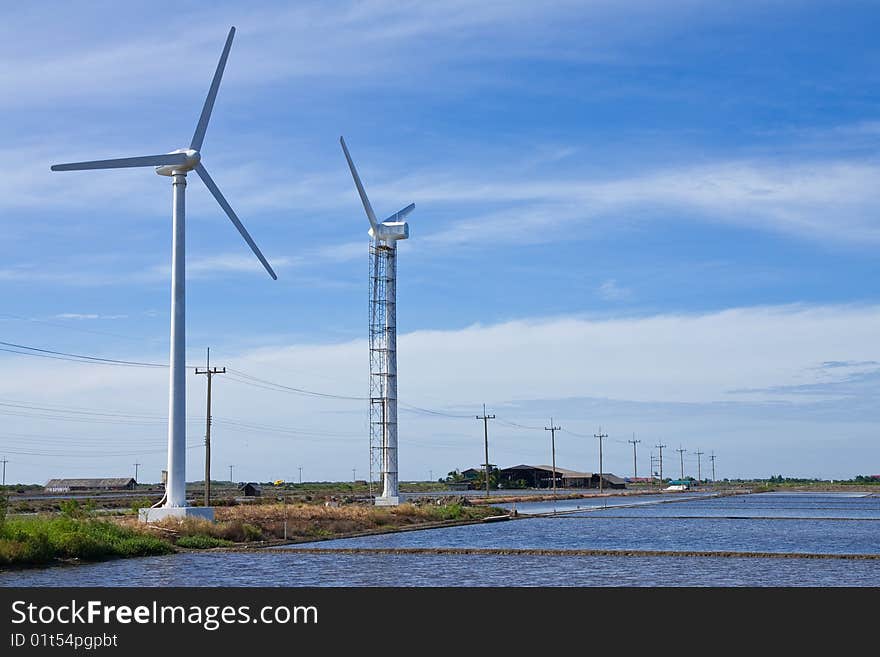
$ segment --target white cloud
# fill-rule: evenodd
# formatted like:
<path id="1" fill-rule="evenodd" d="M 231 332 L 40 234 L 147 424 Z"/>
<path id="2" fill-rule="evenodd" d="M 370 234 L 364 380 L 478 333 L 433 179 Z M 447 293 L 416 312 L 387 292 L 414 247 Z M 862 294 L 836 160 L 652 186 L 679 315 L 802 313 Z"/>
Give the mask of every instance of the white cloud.
<path id="1" fill-rule="evenodd" d="M 54 315 L 54 318 L 59 319 L 82 320 L 109 320 L 126 319 L 130 316 L 126 314 L 122 314 L 108 315 L 92 313 L 61 313 Z"/>
<path id="2" fill-rule="evenodd" d="M 601 283 L 597 291 L 598 294 L 602 299 L 610 301 L 620 301 L 628 299 L 632 296 L 632 292 L 630 289 L 620 286 L 615 279 L 608 279 Z"/>
<path id="3" fill-rule="evenodd" d="M 617 400 L 611 431 L 674 432 L 685 440 L 690 431 L 726 451 L 727 462 L 754 449 L 766 450 L 795 438 L 814 441 L 816 453 L 832 447 L 821 442 L 830 427 L 862 436 L 860 419 L 811 413 L 795 425 L 767 414 L 783 401 L 808 414 L 810 405 L 839 398 L 830 382 L 844 382 L 865 369 L 827 366 L 827 362 L 863 364 L 878 360 L 876 336 L 880 328 L 880 306 L 780 306 L 744 308 L 701 314 L 670 314 L 624 319 L 557 318 L 549 320 L 528 319 L 447 331 L 419 331 L 399 337 L 400 400 L 406 404 L 465 413 L 485 402 L 509 420 L 533 420 L 526 409 L 538 402 L 572 429 L 607 422 L 611 413 L 601 400 Z M 314 476 L 343 478 L 353 463 L 361 463 L 366 437 L 365 402 L 298 397 L 244 385 L 231 375 L 214 386 L 216 416 L 309 431 L 306 435 L 266 434 L 218 422 L 217 462 L 234 462 L 257 477 L 305 460 Z M 162 417 L 167 404 L 167 371 L 85 365 L 4 355 L 0 398 Z M 335 344 L 296 344 L 246 351 L 217 364 L 289 385 L 360 398 L 367 392 L 367 347 L 364 339 Z M 408 454 L 403 467 L 410 472 L 416 458 L 453 467 L 477 458 L 471 452 L 474 429 L 470 421 L 422 417 L 401 411 Z M 164 436 L 162 421 L 122 433 L 119 426 L 12 416 L 4 420 L 5 432 L 44 434 L 54 431 L 119 446 Z M 529 436 L 499 425 L 494 432 L 505 439 L 496 447 L 507 461 L 532 448 Z M 188 376 L 192 438 L 199 438 L 204 382 Z M 31 464 L 17 463 L 18 472 L 34 472 L 30 479 L 45 478 L 62 463 L 30 458 Z M 165 353 L 110 354 L 124 359 L 164 362 Z M 860 469 L 864 457 L 851 449 L 841 471 Z M 729 422 L 723 427 L 706 415 L 719 408 L 727 410 Z M 868 438 L 852 437 L 850 445 L 870 449 L 874 433 Z M 807 395 L 793 387 L 826 384 Z M 161 455 L 153 455 L 149 467 L 161 470 Z M 95 473 L 108 466 L 102 462 L 90 466 Z M 656 413 L 657 404 L 665 404 L 662 418 Z M 191 361 L 201 361 L 202 353 L 193 353 Z M 199 463 L 191 463 L 193 477 Z"/>

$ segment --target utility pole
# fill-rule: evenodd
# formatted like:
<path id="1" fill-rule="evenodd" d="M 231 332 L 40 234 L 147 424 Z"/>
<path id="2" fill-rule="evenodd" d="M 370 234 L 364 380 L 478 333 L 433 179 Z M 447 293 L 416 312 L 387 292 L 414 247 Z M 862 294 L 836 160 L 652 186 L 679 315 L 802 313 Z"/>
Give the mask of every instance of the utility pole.
<path id="1" fill-rule="evenodd" d="M 683 460 L 683 453 L 688 450 L 681 448 L 678 449 L 674 451 L 676 451 L 680 454 L 680 458 L 681 474 L 680 479 L 682 480 L 684 479 Z"/>
<path id="2" fill-rule="evenodd" d="M 660 444 L 655 446 L 655 447 L 659 448 L 659 472 L 660 484 L 662 487 L 663 479 L 663 468 L 662 449 L 667 446 L 663 444 Z"/>
<path id="3" fill-rule="evenodd" d="M 483 421 L 484 425 L 485 464 L 485 481 L 486 495 L 488 498 L 490 494 L 489 475 L 490 473 L 489 468 L 490 468 L 488 452 L 488 420 L 495 419 L 495 414 L 489 415 L 487 414 L 485 404 L 483 404 L 483 416 L 476 416 L 476 419 Z"/>
<path id="4" fill-rule="evenodd" d="M 0 462 L 1 464 L 2 462 L 2 486 L 6 487 L 5 486 L 5 483 L 6 465 L 8 461 L 5 456 Z"/>
<path id="5" fill-rule="evenodd" d="M 302 482 L 302 470 L 303 470 L 302 466 L 300 466 L 298 467 L 299 473 L 299 483 L 301 486 Z"/>
<path id="6" fill-rule="evenodd" d="M 230 482 L 233 483 L 234 483 L 233 475 L 233 471 L 234 465 L 229 465 L 230 477 Z"/>
<path id="7" fill-rule="evenodd" d="M 713 451 L 710 457 L 710 458 L 712 465 L 712 480 L 713 484 L 714 484 L 716 480 L 715 473 L 715 458 L 714 451 Z"/>
<path id="8" fill-rule="evenodd" d="M 138 469 L 141 464 L 139 463 L 134 463 L 135 473 L 135 477 L 134 477 L 136 484 L 138 481 Z"/>
<path id="9" fill-rule="evenodd" d="M 353 480 L 352 478 L 353 484 L 353 486 L 356 482 L 356 468 L 352 468 L 352 472 Z"/>
<path id="10" fill-rule="evenodd" d="M 207 376 L 207 401 L 206 422 L 205 445 L 205 466 L 204 503 L 206 507 L 210 506 L 210 502 L 211 488 L 210 484 L 211 478 L 210 472 L 211 468 L 211 425 L 212 421 L 211 412 L 211 401 L 212 379 L 213 375 L 226 373 L 226 368 L 210 368 L 210 347 L 207 350 L 206 369 L 202 370 L 196 367 L 195 374 L 199 375 L 203 374 Z"/>
<path id="11" fill-rule="evenodd" d="M 634 439 L 635 434 L 633 434 L 633 439 L 626 441 L 633 445 L 634 470 L 633 479 L 637 478 L 637 466 L 636 445 L 642 441 Z"/>
<path id="12" fill-rule="evenodd" d="M 557 430 L 561 430 L 561 427 L 553 425 L 553 418 L 551 417 L 550 427 L 545 427 L 545 430 L 551 432 L 551 446 L 552 460 L 553 482 L 553 489 L 554 497 L 557 493 L 557 475 L 555 461 L 555 433 Z"/>
<path id="13" fill-rule="evenodd" d="M 603 434 L 600 425 L 598 434 L 594 434 L 594 437 L 599 439 L 599 470 L 600 468 L 599 487 L 600 495 L 604 494 L 603 493 L 603 453 L 602 444 L 603 438 L 609 437 L 607 434 Z"/>
<path id="14" fill-rule="evenodd" d="M 698 460 L 698 473 L 697 482 L 700 483 L 701 481 L 701 456 L 705 453 L 698 450 L 696 453 Z"/>
<path id="15" fill-rule="evenodd" d="M 429 469 L 429 481 L 432 482 L 433 482 L 433 471 Z"/>

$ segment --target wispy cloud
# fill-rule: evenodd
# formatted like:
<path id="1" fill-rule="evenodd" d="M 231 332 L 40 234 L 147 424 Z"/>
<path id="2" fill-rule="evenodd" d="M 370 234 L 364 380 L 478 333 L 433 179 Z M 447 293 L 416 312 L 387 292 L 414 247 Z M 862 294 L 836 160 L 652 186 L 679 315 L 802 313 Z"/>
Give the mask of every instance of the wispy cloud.
<path id="1" fill-rule="evenodd" d="M 111 320 L 126 319 L 130 316 L 126 314 L 107 315 L 95 313 L 60 313 L 53 316 L 56 319 L 81 320 Z"/>
<path id="2" fill-rule="evenodd" d="M 630 289 L 620 286 L 615 279 L 608 279 L 601 283 L 597 291 L 598 295 L 603 299 L 610 301 L 620 301 L 628 299 L 632 296 L 632 292 Z"/>
<path id="3" fill-rule="evenodd" d="M 120 13 L 126 29 L 108 29 L 115 17 L 82 8 L 60 8 L 50 22 L 26 8 L 6 17 L 7 30 L 0 31 L 9 56 L 0 59 L 0 88 L 17 90 L 0 98 L 0 106 L 15 107 L 63 102 L 92 106 L 123 95 L 144 96 L 143 80 L 150 80 L 152 95 L 173 92 L 190 95 L 205 87 L 227 28 L 233 22 L 239 27 L 238 45 L 227 74 L 228 83 L 253 85 L 279 79 L 308 80 L 311 84 L 334 79 L 357 85 L 370 76 L 371 83 L 396 88 L 399 76 L 431 70 L 434 87 L 442 76 L 463 78 L 462 72 L 446 70 L 450 63 L 474 58 L 531 57 L 566 60 L 622 56 L 628 43 L 666 32 L 684 22 L 714 20 L 710 11 L 694 11 L 694 1 L 665 2 L 662 9 L 646 2 L 617 3 L 599 0 L 590 3 L 559 1 L 540 6 L 503 0 L 476 4 L 457 0 L 440 3 L 402 3 L 373 0 L 369 2 L 274 4 L 253 7 L 244 18 L 236 7 L 217 6 L 207 23 L 202 9 L 182 10 L 175 15 L 137 11 L 137 20 Z M 50 50 L 20 36 L 40 30 L 42 43 L 54 43 Z M 175 75 L 166 75 L 165 61 L 187 62 Z"/>

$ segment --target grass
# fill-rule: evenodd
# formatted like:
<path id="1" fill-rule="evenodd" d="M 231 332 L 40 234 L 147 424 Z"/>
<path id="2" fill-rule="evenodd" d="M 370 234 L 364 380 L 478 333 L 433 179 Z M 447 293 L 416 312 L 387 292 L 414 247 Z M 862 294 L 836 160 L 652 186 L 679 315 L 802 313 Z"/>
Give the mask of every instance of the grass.
<path id="1" fill-rule="evenodd" d="M 332 507 L 304 504 L 260 504 L 216 509 L 218 525 L 241 523 L 262 528 L 264 538 L 282 538 L 285 534 L 285 522 L 287 539 L 299 540 L 330 537 L 367 531 L 398 528 L 439 522 L 477 520 L 504 512 L 496 508 L 463 506 L 458 504 L 442 505 L 421 505 L 405 504 L 395 507 L 379 507 L 364 505 L 347 505 Z"/>
<path id="2" fill-rule="evenodd" d="M 129 515 L 100 519 L 94 517 L 93 504 L 66 503 L 60 515 L 43 514 L 30 517 L 7 517 L 0 497 L 0 567 L 44 565 L 67 560 L 96 561 L 110 558 L 158 555 L 172 552 L 176 549 L 207 549 L 274 539 L 310 540 L 378 530 L 390 530 L 442 522 L 477 520 L 503 512 L 497 508 L 456 504 L 405 504 L 395 507 L 379 507 L 364 505 L 325 506 L 313 504 L 259 504 L 216 508 L 217 523 L 191 517 L 180 522 L 172 519 L 153 525 L 141 524 Z"/>
<path id="3" fill-rule="evenodd" d="M 234 542 L 203 534 L 198 534 L 194 535 L 186 535 L 179 537 L 176 541 L 176 546 L 191 549 L 207 549 L 219 547 L 228 547 L 234 545 Z"/>
<path id="4" fill-rule="evenodd" d="M 130 557 L 166 554 L 173 551 L 172 545 L 161 538 L 141 533 L 113 522 L 88 518 L 38 516 L 18 519 L 3 519 L 0 523 L 0 566 L 21 566 L 49 564 L 61 560 L 71 560 L 94 561 L 117 557 Z"/>

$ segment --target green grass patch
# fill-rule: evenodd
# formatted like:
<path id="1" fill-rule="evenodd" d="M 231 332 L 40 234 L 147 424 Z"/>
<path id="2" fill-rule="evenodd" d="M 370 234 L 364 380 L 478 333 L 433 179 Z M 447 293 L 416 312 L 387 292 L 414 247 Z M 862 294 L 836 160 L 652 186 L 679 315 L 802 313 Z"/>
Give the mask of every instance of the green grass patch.
<path id="1" fill-rule="evenodd" d="M 76 559 L 91 561 L 117 557 L 128 557 L 166 554 L 173 551 L 173 547 L 163 539 L 143 534 L 111 522 L 94 519 L 73 517 L 66 515 L 58 517 L 5 518 L 0 524 L 0 565 L 35 565 L 46 564 L 61 559 Z"/>
<path id="2" fill-rule="evenodd" d="M 202 535 L 192 535 L 182 536 L 177 539 L 176 545 L 183 548 L 194 549 L 207 549 L 219 547 L 227 547 L 235 544 L 231 541 L 201 534 Z"/>

